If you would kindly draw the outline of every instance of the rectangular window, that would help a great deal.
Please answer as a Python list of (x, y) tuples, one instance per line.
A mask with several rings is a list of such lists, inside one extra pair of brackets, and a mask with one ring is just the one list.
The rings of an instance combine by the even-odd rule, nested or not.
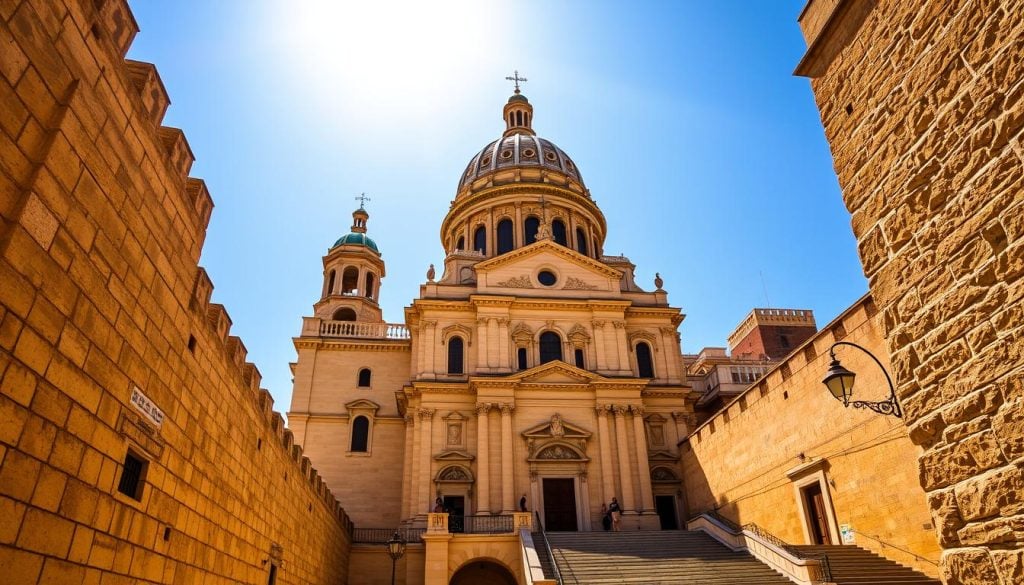
[(584, 353), (582, 349), (575, 349), (574, 354), (575, 362), (575, 366), (581, 369), (585, 369), (584, 357)]
[(122, 473), (118, 487), (118, 491), (127, 496), (137, 500), (141, 500), (142, 486), (146, 468), (146, 460), (136, 455), (130, 450), (126, 453)]
[(522, 347), (517, 349), (517, 355), (518, 369), (523, 370), (527, 369), (527, 349)]

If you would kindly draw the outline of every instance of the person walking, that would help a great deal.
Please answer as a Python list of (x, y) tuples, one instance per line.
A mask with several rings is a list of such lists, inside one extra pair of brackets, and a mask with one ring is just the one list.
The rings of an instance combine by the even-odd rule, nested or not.
[(608, 511), (611, 516), (612, 530), (617, 532), (621, 530), (621, 515), (622, 511), (616, 497), (613, 497), (609, 506), (608, 507)]

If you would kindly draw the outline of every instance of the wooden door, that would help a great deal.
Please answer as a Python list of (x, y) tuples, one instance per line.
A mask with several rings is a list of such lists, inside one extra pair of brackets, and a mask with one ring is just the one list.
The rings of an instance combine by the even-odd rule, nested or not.
[(832, 544), (831, 539), (823, 494), (819, 483), (816, 483), (804, 489), (805, 503), (805, 507), (810, 528), (813, 544)]
[(578, 531), (574, 482), (573, 478), (542, 478), (543, 490), (545, 529), (549, 531)]

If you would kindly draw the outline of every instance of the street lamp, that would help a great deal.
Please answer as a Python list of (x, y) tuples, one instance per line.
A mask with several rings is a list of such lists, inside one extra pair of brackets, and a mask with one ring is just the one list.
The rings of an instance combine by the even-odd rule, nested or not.
[(386, 543), (388, 555), (392, 558), (392, 576), (391, 581), (392, 585), (395, 585), (395, 567), (397, 560), (401, 558), (404, 554), (406, 546), (406, 543), (400, 534), (398, 530), (396, 530), (390, 539)]
[[(895, 389), (891, 379), (882, 363), (869, 351), (855, 343), (840, 341), (833, 344), (829, 350), (831, 361), (828, 371), (823, 381), (830, 393), (847, 407), (866, 408), (881, 414), (902, 417), (902, 412), (895, 393)], [(876, 402), (856, 400), (851, 401), (856, 374), (842, 366), (840, 362), (835, 355), (835, 348), (841, 345), (849, 346), (860, 350), (869, 356), (881, 368), (889, 387), (890, 395), (887, 400)]]

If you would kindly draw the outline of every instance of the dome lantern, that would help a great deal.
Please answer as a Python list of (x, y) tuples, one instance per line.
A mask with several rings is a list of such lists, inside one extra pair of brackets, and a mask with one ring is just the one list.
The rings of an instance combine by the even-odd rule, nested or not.
[(515, 83), (514, 94), (510, 97), (503, 110), (503, 118), (506, 124), (505, 136), (516, 134), (524, 134), (535, 135), (532, 126), (533, 108), (526, 97), (520, 91), (520, 83), (528, 80), (524, 77), (520, 77), (517, 69), (513, 75), (505, 78)]

